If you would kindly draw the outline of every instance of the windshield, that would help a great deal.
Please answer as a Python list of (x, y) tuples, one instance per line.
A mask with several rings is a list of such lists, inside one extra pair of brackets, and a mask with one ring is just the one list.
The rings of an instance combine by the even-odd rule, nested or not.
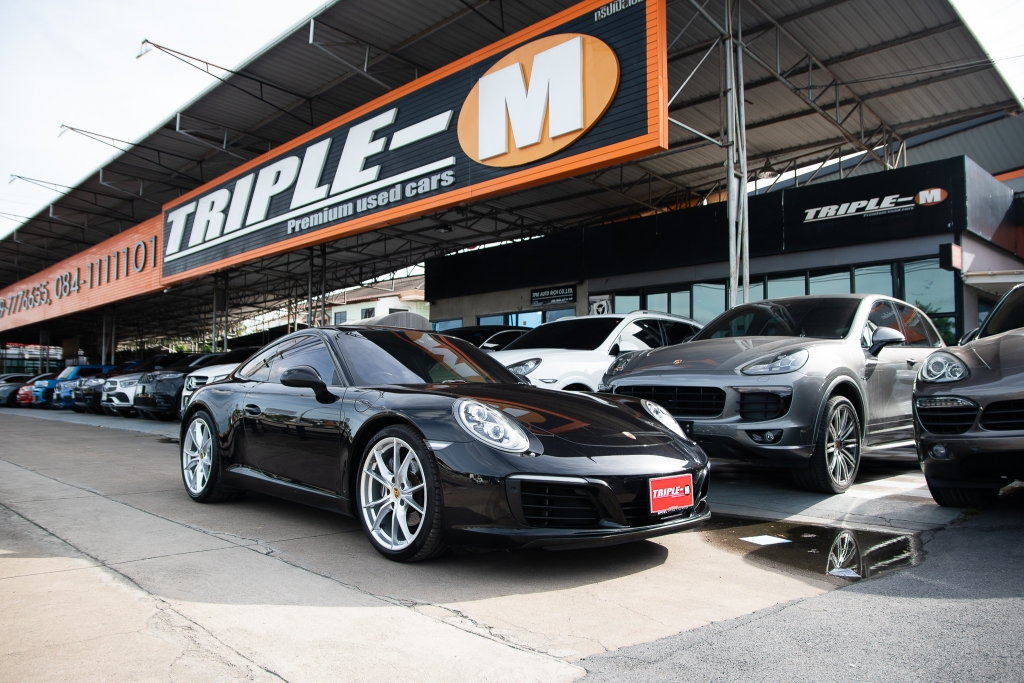
[(1014, 329), (1024, 327), (1024, 287), (1017, 287), (1009, 292), (997, 305), (987, 318), (979, 333), (978, 338), (986, 337), (998, 334)]
[(217, 359), (217, 364), (240, 364), (250, 358), (260, 347), (243, 347), (245, 348), (236, 349), (224, 354)]
[(68, 377), (75, 371), (75, 366), (70, 366), (63, 369), (57, 377), (57, 379), (63, 379)]
[(801, 337), (836, 339), (845, 337), (849, 332), (860, 300), (851, 298), (814, 298), (807, 297), (762, 302), (737, 306), (713, 320), (694, 337), (693, 341), (717, 338), (758, 336)]
[(168, 370), (180, 370), (189, 367), (197, 360), (206, 354), (190, 354), (177, 360), (172, 363), (163, 365), (163, 369)]
[(395, 384), (456, 383), (518, 383), (518, 379), (501, 365), (465, 341), (425, 332), (406, 330), (364, 330), (339, 333), (335, 339), (355, 376), (356, 384), (364, 386)]
[(510, 343), (504, 350), (550, 348), (576, 350), (594, 350), (601, 346), (623, 319), (620, 315), (611, 317), (587, 317), (556, 321), (539, 326)]

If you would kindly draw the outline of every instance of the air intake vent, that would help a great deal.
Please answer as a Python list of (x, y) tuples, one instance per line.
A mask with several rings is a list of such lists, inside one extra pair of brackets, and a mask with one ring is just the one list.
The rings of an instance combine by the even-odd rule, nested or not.
[(916, 411), (919, 422), (924, 429), (935, 434), (963, 434), (970, 430), (973, 425), (978, 412), (978, 406), (971, 401), (954, 397), (945, 397), (941, 398), (922, 398), (917, 400)]
[(653, 401), (663, 406), (675, 417), (716, 417), (724, 411), (726, 395), (725, 391), (716, 387), (660, 386), (630, 386), (616, 386), (615, 393)]
[(980, 424), (982, 428), (995, 431), (1024, 430), (1024, 401), (1020, 400), (997, 402), (989, 405), (983, 412)]
[(596, 526), (599, 520), (599, 515), (593, 501), (585, 490), (568, 485), (529, 481), (520, 481), (523, 517), (530, 526), (562, 528), (587, 528)]
[(786, 396), (775, 393), (765, 392), (745, 392), (740, 394), (740, 414), (743, 419), (757, 421), (762, 421), (776, 419), (788, 412), (790, 401), (790, 396)]

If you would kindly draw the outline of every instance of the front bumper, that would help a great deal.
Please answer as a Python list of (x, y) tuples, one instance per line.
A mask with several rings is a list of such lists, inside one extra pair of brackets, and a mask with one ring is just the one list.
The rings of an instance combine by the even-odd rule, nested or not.
[[(926, 477), (932, 485), (965, 488), (1000, 488), (1009, 484), (1015, 479), (1024, 480), (1024, 431), (1006, 432), (988, 432), (976, 428), (962, 435), (943, 435), (931, 433), (918, 428), (916, 437), (919, 459)], [(944, 458), (934, 457), (932, 448), (940, 444), (945, 450)]]
[[(486, 449), (476, 444), (456, 443), (436, 453), (439, 461), (445, 506), (446, 539), (451, 545), (495, 548), (555, 547), (572, 548), (610, 545), (641, 540), (675, 532), (706, 520), (710, 514), (707, 498), (711, 473), (703, 455), (696, 449), (692, 460), (668, 455), (670, 447), (638, 450), (632, 455), (602, 455), (606, 448), (587, 449), (592, 457), (518, 456), (478, 457)], [(651, 514), (649, 479), (683, 474), (692, 475), (692, 505), (661, 514)], [(571, 504), (575, 513), (587, 510), (569, 523), (560, 521), (562, 506)], [(558, 488), (541, 494), (523, 487), (524, 483)], [(540, 517), (546, 505), (558, 519)], [(570, 504), (562, 499), (567, 496), (574, 497)]]
[(179, 409), (178, 401), (176, 394), (171, 394), (164, 392), (144, 392), (140, 390), (135, 396), (133, 404), (136, 409), (159, 413), (177, 413)]

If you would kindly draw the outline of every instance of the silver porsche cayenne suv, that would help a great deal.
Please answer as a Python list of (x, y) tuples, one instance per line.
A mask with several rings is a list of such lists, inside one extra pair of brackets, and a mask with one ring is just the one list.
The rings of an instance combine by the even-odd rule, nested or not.
[(855, 481), (864, 450), (913, 444), (912, 390), (919, 366), (934, 349), (945, 346), (932, 321), (918, 307), (880, 295), (852, 294), (807, 296), (769, 300), (736, 306), (712, 321), (688, 343), (621, 355), (609, 366), (600, 390), (649, 399), (664, 406), (711, 457), (763, 461), (791, 469), (796, 482), (803, 488), (824, 493), (842, 493)]

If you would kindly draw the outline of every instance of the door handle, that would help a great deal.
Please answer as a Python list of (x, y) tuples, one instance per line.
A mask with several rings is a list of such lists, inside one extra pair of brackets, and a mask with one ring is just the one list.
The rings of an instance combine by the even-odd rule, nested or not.
[(251, 416), (255, 417), (262, 414), (262, 410), (258, 405), (252, 404), (245, 404), (244, 411), (247, 416)]

